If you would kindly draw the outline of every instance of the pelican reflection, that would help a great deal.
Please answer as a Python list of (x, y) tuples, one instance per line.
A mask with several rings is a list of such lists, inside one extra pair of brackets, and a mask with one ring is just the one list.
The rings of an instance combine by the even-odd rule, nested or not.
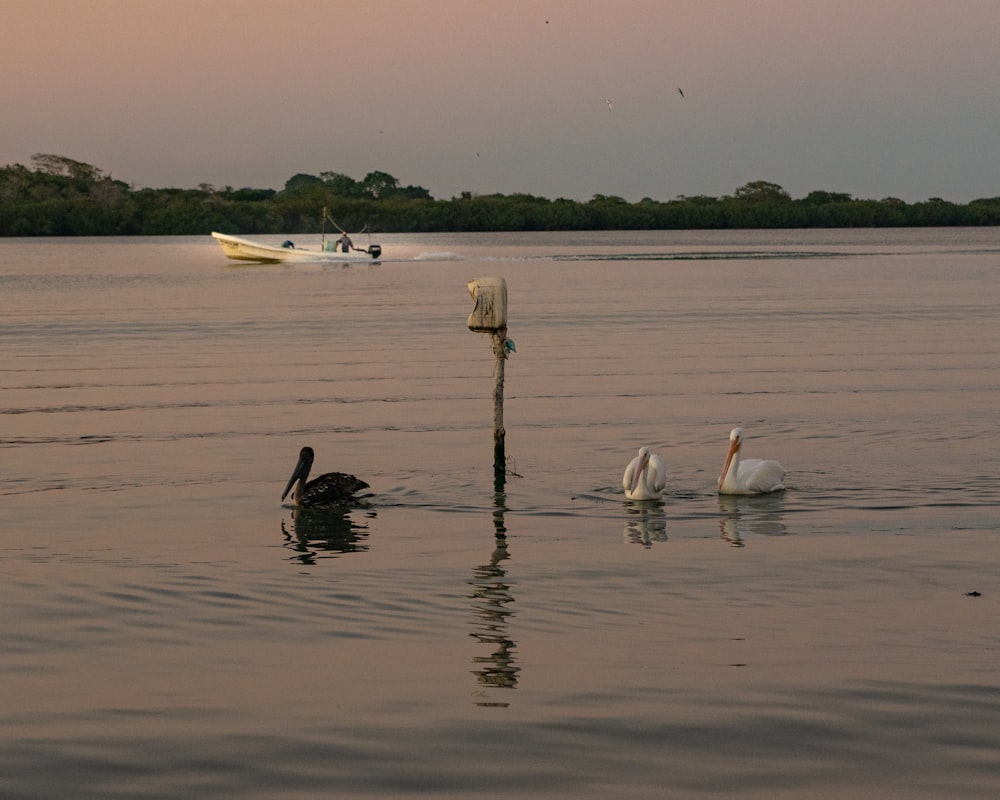
[(667, 542), (666, 523), (666, 516), (661, 504), (649, 502), (631, 503), (626, 506), (626, 511), (629, 516), (626, 522), (623, 535), (625, 542), (642, 545), (647, 548), (651, 547), (654, 542)]
[(784, 501), (783, 493), (755, 495), (718, 495), (720, 515), (720, 536), (729, 542), (731, 546), (742, 547), (748, 534), (775, 536), (787, 535), (789, 531), (783, 521)]
[[(352, 552), (368, 551), (368, 523), (354, 518), (361, 512), (342, 509), (317, 509), (300, 507), (292, 510), (289, 524), (283, 519), (281, 524), (284, 546), (294, 552), (292, 559), (307, 564), (315, 564), (317, 558), (329, 558)], [(364, 520), (375, 517), (375, 511), (364, 512)]]

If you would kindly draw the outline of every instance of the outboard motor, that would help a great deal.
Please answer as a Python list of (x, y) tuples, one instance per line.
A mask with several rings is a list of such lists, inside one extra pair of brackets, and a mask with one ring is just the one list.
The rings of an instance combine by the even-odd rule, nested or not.
[(294, 249), (294, 243), (290, 240), (285, 240), (282, 245), (282, 248), (289, 249)]
[(369, 252), (373, 260), (379, 258), (381, 254), (381, 246), (378, 244), (373, 244), (369, 246)]

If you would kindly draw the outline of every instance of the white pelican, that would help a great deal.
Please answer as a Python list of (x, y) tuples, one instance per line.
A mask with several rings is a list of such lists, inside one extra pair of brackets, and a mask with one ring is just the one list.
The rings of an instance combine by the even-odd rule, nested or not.
[(731, 431), (729, 448), (723, 470), (718, 480), (718, 490), (720, 494), (754, 494), (771, 492), (784, 489), (785, 470), (780, 463), (774, 460), (752, 459), (741, 460), (741, 449), (743, 442), (743, 431), (741, 427), (736, 427)]
[(353, 475), (336, 472), (321, 475), (311, 481), (306, 482), (314, 460), (313, 448), (307, 446), (301, 449), (298, 462), (281, 497), (282, 502), (294, 485), (295, 489), (292, 493), (292, 505), (302, 507), (345, 506), (357, 504), (359, 499), (354, 496), (356, 492), (369, 487), (367, 483)]
[(651, 454), (649, 448), (641, 446), (636, 457), (630, 462), (625, 471), (622, 482), (627, 499), (636, 501), (655, 500), (660, 498), (665, 487), (666, 483), (665, 465), (663, 460), (658, 454)]

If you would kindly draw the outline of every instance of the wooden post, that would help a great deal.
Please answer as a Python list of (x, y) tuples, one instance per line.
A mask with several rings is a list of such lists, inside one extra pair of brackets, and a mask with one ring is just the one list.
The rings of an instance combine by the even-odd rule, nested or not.
[(496, 491), (503, 492), (506, 474), (505, 433), (503, 418), (503, 399), (505, 372), (505, 362), (513, 348), (513, 343), (508, 339), (506, 318), (507, 294), (505, 278), (499, 277), (485, 277), (468, 282), (468, 289), (476, 304), (468, 320), (470, 330), (490, 333), (493, 352), (496, 360), (494, 374), (494, 474)]
[(496, 358), (494, 393), (494, 471), (495, 491), (500, 492), (504, 491), (506, 472), (505, 441), (505, 431), (503, 418), (505, 363), (508, 356), (507, 339), (507, 328), (503, 327), (492, 334), (493, 351)]

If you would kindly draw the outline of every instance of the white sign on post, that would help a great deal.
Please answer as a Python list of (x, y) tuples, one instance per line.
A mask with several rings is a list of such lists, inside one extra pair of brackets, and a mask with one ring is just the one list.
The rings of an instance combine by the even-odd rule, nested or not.
[(468, 328), (473, 331), (495, 333), (506, 330), (507, 324), (507, 289), (505, 279), (501, 277), (483, 277), (469, 282), (468, 287), (470, 294), (475, 302), (475, 306), (468, 319)]

